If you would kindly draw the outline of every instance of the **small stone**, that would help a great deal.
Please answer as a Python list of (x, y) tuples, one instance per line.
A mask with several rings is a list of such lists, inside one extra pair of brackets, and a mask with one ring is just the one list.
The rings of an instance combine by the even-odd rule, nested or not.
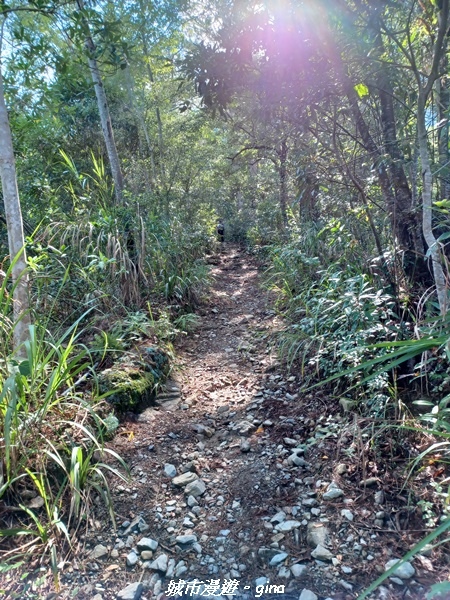
[(284, 552), (274, 556), (270, 561), (269, 564), (269, 566), (276, 566), (282, 563), (288, 556), (288, 554)]
[(200, 496), (204, 494), (206, 490), (206, 486), (203, 480), (197, 478), (197, 475), (193, 474), (195, 475), (195, 480), (188, 484), (185, 488), (185, 493), (194, 497)]
[(300, 467), (308, 467), (309, 463), (304, 459), (296, 453), (295, 453), (290, 456), (289, 456), (287, 460), (288, 464), (293, 465)]
[(318, 545), (325, 546), (329, 535), (328, 530), (324, 524), (319, 522), (310, 522), (307, 527), (307, 542), (310, 547), (316, 548)]
[(382, 490), (380, 490), (375, 493), (374, 498), (375, 504), (379, 505), (383, 504), (384, 500), (384, 491)]
[(129, 553), (126, 558), (126, 563), (127, 567), (132, 568), (136, 565), (139, 559), (137, 555), (134, 551), (133, 551)]
[(246, 453), (250, 451), (251, 450), (251, 446), (248, 440), (244, 439), (241, 439), (240, 444), (240, 450), (242, 453)]
[(299, 600), (318, 600), (318, 596), (314, 593), (311, 591), (307, 589), (303, 589), (299, 597)]
[(204, 435), (209, 438), (210, 438), (214, 435), (215, 431), (213, 428), (199, 424), (194, 424), (192, 427), (195, 432), (199, 434)]
[(342, 511), (341, 509), (341, 515), (349, 521), (353, 521), (354, 520), (354, 516), (352, 512), (351, 511), (347, 509), (343, 509)]
[(192, 534), (190, 535), (181, 535), (176, 537), (175, 540), (178, 544), (184, 545), (196, 543), (197, 541), (197, 536)]
[(336, 473), (339, 475), (343, 475), (347, 473), (348, 471), (348, 467), (345, 463), (341, 463), (337, 465), (336, 469)]
[(278, 577), (282, 578), (287, 579), (291, 577), (291, 573), (290, 569), (283, 565), (280, 568), (278, 571)]
[(301, 578), (305, 576), (308, 570), (307, 566), (302, 564), (295, 564), (291, 566), (291, 571), (294, 577), (297, 578)]
[(164, 573), (167, 571), (168, 563), (168, 557), (166, 554), (162, 554), (148, 566), (149, 569), (157, 571)]
[(140, 552), (145, 551), (154, 551), (156, 550), (158, 546), (158, 542), (157, 541), (150, 538), (145, 538), (146, 537), (143, 538), (137, 542), (137, 548)]
[(324, 547), (323, 546), (319, 544), (311, 554), (312, 557), (318, 560), (327, 561), (331, 561), (333, 557), (332, 553)]
[(333, 500), (338, 498), (344, 495), (344, 491), (340, 489), (335, 482), (331, 482), (328, 487), (326, 492), (323, 495), (323, 499), (326, 500)]
[(273, 516), (269, 522), (278, 524), (286, 520), (286, 514), (284, 511), (280, 511)]
[(98, 559), (106, 557), (108, 554), (108, 548), (101, 544), (97, 544), (94, 548), (90, 554), (90, 558), (95, 560)]
[(175, 466), (172, 464), (167, 463), (167, 464), (164, 465), (164, 472), (166, 476), (170, 478), (174, 478), (176, 476), (177, 472)]
[(198, 502), (195, 498), (194, 496), (190, 495), (187, 499), (187, 503), (189, 507), (191, 507), (198, 506)]
[(354, 586), (344, 580), (340, 579), (342, 580), (339, 580), (339, 584), (345, 589), (348, 591), (352, 591)]
[(353, 571), (353, 569), (349, 567), (345, 566), (342, 566), (341, 569), (344, 574), (351, 574)]
[(172, 481), (174, 485), (178, 486), (179, 487), (184, 487), (198, 479), (198, 475), (195, 473), (191, 472), (187, 472), (175, 477), (174, 477)]
[(296, 446), (298, 443), (298, 441), (294, 439), (286, 437), (286, 438), (283, 439), (284, 443), (288, 446)]
[(153, 552), (149, 550), (145, 550), (140, 553), (140, 555), (142, 560), (145, 561), (151, 560), (153, 557)]
[(366, 479), (360, 481), (359, 486), (362, 487), (371, 487), (375, 486), (379, 483), (379, 479), (375, 477), (370, 477)]
[(296, 520), (288, 520), (278, 524), (275, 528), (277, 531), (282, 532), (288, 532), (301, 526), (300, 522)]
[(255, 580), (254, 582), (255, 586), (265, 586), (269, 580), (265, 577), (260, 577), (256, 579)]
[(130, 584), (120, 591), (117, 595), (117, 600), (140, 600), (143, 589), (143, 584), (140, 582), (136, 582)]
[[(413, 577), (416, 571), (410, 562), (406, 562), (401, 565), (394, 571), (393, 576), (397, 577), (401, 579), (409, 579)], [(395, 565), (401, 559), (392, 559), (385, 564), (385, 571), (386, 571)]]

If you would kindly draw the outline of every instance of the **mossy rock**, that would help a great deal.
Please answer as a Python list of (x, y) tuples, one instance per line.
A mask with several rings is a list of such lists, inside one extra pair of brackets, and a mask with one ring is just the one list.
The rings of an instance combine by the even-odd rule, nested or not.
[(152, 347), (140, 348), (139, 354), (135, 352), (126, 354), (116, 364), (100, 373), (98, 377), (100, 393), (108, 395), (106, 399), (119, 412), (132, 411), (136, 412), (154, 403), (156, 385), (164, 381), (170, 370), (170, 365), (168, 355), (157, 348)]

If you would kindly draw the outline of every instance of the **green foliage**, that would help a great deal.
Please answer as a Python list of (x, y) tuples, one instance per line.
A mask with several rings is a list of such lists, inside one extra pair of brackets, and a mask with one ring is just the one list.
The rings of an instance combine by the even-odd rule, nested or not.
[[(72, 543), (71, 529), (76, 530), (89, 513), (93, 493), (102, 497), (106, 503), (113, 519), (113, 511), (106, 472), (124, 478), (123, 473), (110, 463), (92, 460), (95, 452), (101, 457), (108, 455), (126, 471), (125, 465), (118, 455), (104, 448), (102, 444), (103, 433), (111, 430), (111, 419), (105, 423), (101, 416), (104, 409), (98, 400), (90, 399), (79, 389), (92, 367), (90, 356), (80, 340), (84, 332), (78, 330), (85, 313), (63, 332), (54, 337), (42, 323), (30, 326), (28, 339), (16, 354), (11, 354), (7, 342), (0, 350), (0, 448), (3, 459), (0, 482), (0, 498), (19, 510), (14, 526), (0, 530), (0, 537), (28, 537), (44, 551), (49, 553), (54, 575), (57, 582), (57, 556), (64, 546)], [(6, 276), (0, 296), (0, 313), (7, 317), (10, 311), (9, 296), (6, 292), (8, 276)], [(4, 320), (6, 340), (12, 337), (14, 323)]]

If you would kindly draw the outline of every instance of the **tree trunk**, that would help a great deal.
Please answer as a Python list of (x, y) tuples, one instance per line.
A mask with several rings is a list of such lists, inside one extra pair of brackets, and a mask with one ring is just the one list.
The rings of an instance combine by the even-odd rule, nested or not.
[(417, 256), (424, 255), (424, 250), (422, 240), (416, 236), (417, 229), (415, 215), (413, 211), (411, 190), (403, 168), (403, 156), (398, 143), (393, 102), (393, 90), (388, 75), (383, 71), (387, 68), (383, 65), (378, 80), (382, 130), (385, 147), (391, 159), (389, 165), (390, 176), (395, 197), (394, 210), (392, 217), (395, 234), (403, 248), (414, 250)]
[[(96, 46), (89, 32), (89, 24), (85, 18), (86, 34), (85, 44), (88, 56), (88, 63), (95, 90), (103, 134), (115, 188), (115, 193), (116, 199), (119, 204), (123, 202), (123, 192), (124, 188), (123, 177), (118, 154), (115, 142), (110, 114), (106, 95), (97, 61), (95, 57)], [(77, 5), (82, 12), (84, 8), (84, 0), (77, 0)]]
[(10, 127), (7, 109), (5, 101), (1, 66), (0, 62), (0, 174), (8, 236), (10, 259), (12, 264), (13, 296), (14, 329), (13, 336), (14, 349), (21, 356), (25, 354), (19, 347), (29, 338), (29, 326), (31, 322), (30, 314), (27, 266), (22, 216), (17, 183), (15, 161)]
[(446, 278), (442, 266), (442, 262), (441, 249), (433, 233), (432, 220), (432, 179), (431, 164), (428, 147), (428, 142), (426, 124), (426, 94), (423, 88), (419, 91), (417, 113), (417, 119), (418, 141), (422, 172), (423, 186), (422, 192), (423, 212), (422, 228), (424, 237), (428, 247), (428, 254), (431, 259), (436, 291), (441, 315), (445, 316), (448, 307)]
[(284, 228), (288, 227), (287, 206), (288, 201), (287, 184), (287, 161), (288, 149), (287, 144), (285, 140), (282, 140), (280, 150), (278, 151), (279, 161), (280, 194), (279, 198), (280, 208), (282, 219), (282, 223)]
[[(135, 95), (133, 81), (129, 65), (126, 66), (125, 74), (126, 85), (131, 108), (135, 117), (138, 126), (144, 135), (146, 141), (148, 153), (151, 162), (152, 170), (152, 178), (149, 177), (146, 169), (145, 171), (145, 176), (150, 192), (153, 188), (153, 181), (155, 174), (154, 153), (149, 134), (142, 112), (135, 102)], [(139, 137), (139, 142), (142, 147), (140, 135)]]

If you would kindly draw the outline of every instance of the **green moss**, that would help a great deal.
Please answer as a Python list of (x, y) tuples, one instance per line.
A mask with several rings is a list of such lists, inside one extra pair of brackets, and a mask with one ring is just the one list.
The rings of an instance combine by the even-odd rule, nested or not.
[(139, 353), (133, 352), (128, 353), (119, 360), (115, 365), (99, 374), (99, 389), (102, 394), (108, 394), (107, 401), (120, 412), (137, 410), (152, 403), (156, 385), (166, 379), (170, 369), (169, 357), (162, 350), (152, 347), (144, 347)]
[(151, 403), (155, 386), (155, 377), (150, 371), (143, 371), (140, 367), (124, 365), (120, 363), (104, 371), (99, 376), (99, 386), (101, 393), (108, 393), (107, 401), (120, 411), (135, 410), (139, 404)]

